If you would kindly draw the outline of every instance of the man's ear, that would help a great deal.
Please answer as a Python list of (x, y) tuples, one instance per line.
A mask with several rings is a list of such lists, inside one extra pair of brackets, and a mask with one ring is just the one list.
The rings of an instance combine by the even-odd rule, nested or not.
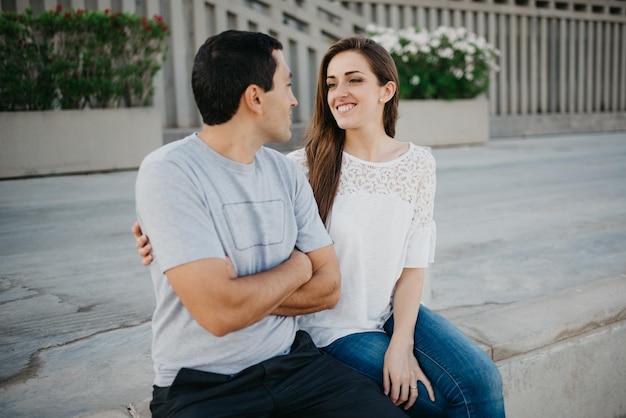
[(245, 90), (242, 96), (242, 102), (249, 111), (258, 114), (262, 113), (262, 105), (263, 95), (264, 91), (258, 86), (254, 84), (250, 84)]

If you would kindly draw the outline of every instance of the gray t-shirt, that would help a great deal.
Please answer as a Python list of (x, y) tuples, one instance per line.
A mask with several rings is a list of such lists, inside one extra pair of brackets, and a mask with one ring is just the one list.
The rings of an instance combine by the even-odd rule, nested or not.
[(269, 358), (286, 353), (293, 341), (297, 327), (296, 318), (271, 315), (246, 328), (222, 337), (214, 336), (195, 321), (172, 289), (164, 273), (168, 269), (200, 259), (230, 257), (239, 277), (273, 268), (287, 259), (295, 247), (304, 252), (316, 250), (332, 243), (318, 215), (317, 206), (308, 182), (300, 169), (280, 153), (264, 147), (258, 151), (252, 164), (239, 164), (216, 153), (195, 135), (164, 146), (148, 155), (141, 164), (136, 181), (137, 215), (143, 231), (151, 238), (154, 260), (150, 268), (157, 302), (152, 321), (153, 333), (152, 353), (156, 377), (154, 383), (159, 386), (170, 386), (179, 370), (183, 367), (223, 374), (232, 374)]

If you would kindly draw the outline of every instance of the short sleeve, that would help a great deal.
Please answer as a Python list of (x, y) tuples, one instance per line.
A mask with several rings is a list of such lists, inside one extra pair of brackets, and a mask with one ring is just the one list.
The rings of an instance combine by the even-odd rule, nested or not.
[(183, 264), (205, 258), (225, 258), (225, 253), (216, 232), (211, 212), (202, 198), (203, 194), (192, 178), (173, 162), (165, 161), (153, 161), (141, 165), (136, 182), (136, 209), (139, 222), (143, 231), (150, 239), (153, 249), (154, 259), (162, 273), (172, 268)]
[(435, 160), (430, 151), (425, 148), (420, 148), (420, 153), (418, 154), (419, 162), (415, 174), (417, 178), (417, 191), (414, 209), (414, 214), (412, 222), (412, 229), (407, 248), (407, 254), (405, 262), (405, 267), (421, 268), (429, 266), (428, 264), (434, 262), (434, 258), (436, 243), (436, 225), (433, 218), (435, 193), (436, 189), (436, 165)]

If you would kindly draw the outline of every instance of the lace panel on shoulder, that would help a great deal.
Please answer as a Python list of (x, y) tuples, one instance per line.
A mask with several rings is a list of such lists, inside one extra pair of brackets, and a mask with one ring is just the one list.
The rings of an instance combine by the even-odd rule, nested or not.
[(367, 162), (344, 156), (342, 166), (338, 195), (347, 195), (363, 193), (397, 197), (411, 204), (414, 208), (412, 227), (426, 227), (431, 224), (435, 190), (435, 166), (433, 157), (427, 149), (412, 146), (406, 154), (391, 162), (385, 163), (368, 164)]

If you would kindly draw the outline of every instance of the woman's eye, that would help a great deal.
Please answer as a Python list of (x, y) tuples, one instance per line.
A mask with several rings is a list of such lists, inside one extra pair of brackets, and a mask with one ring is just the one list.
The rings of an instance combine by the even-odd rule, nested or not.
[(336, 85), (335, 83), (328, 83), (327, 86), (328, 89), (331, 89), (337, 86)]

